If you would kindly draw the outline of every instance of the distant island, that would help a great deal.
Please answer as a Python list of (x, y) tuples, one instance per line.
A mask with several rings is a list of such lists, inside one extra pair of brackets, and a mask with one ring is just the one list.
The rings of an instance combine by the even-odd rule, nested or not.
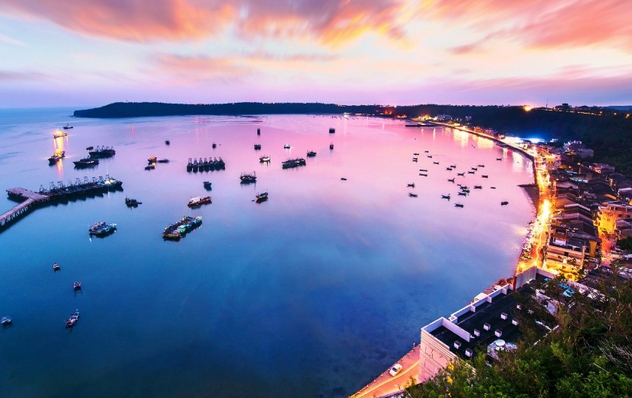
[(74, 111), (74, 116), (85, 118), (116, 118), (205, 115), (235, 115), (316, 114), (344, 114), (396, 118), (435, 117), (439, 115), (449, 115), (451, 119), (469, 125), (493, 130), (500, 134), (539, 138), (546, 140), (557, 139), (561, 142), (573, 140), (580, 140), (595, 151), (594, 161), (610, 163), (626, 174), (632, 173), (632, 122), (628, 107), (574, 107), (564, 104), (551, 108), (532, 108), (521, 106), (499, 106), (443, 105), (433, 104), (400, 106), (378, 105), (347, 105), (316, 103), (267, 103), (245, 102), (218, 104), (182, 104), (147, 102), (117, 102), (97, 108)]

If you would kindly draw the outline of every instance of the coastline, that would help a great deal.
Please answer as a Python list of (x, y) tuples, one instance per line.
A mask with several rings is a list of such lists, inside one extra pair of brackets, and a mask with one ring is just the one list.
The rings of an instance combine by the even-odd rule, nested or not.
[(539, 210), (539, 201), (540, 193), (537, 184), (533, 183), (531, 184), (521, 184), (519, 185), (523, 190), (527, 196), (530, 200), (537, 214)]

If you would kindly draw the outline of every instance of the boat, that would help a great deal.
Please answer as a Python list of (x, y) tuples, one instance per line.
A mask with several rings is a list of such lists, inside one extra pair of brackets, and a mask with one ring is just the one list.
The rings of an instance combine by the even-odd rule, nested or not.
[(97, 146), (94, 150), (90, 151), (89, 152), (90, 157), (93, 158), (108, 158), (114, 156), (116, 152), (112, 147), (101, 146)]
[(257, 128), (257, 135), (258, 135), (262, 134), (260, 132), (260, 128)]
[(58, 263), (54, 263), (52, 267), (54, 271), (59, 271), (61, 268), (59, 264)]
[(452, 168), (451, 167), (447, 167), (446, 170), (448, 171), (452, 171)]
[(488, 178), (488, 175), (483, 175), (480, 177), (484, 178)]
[(65, 157), (65, 151), (63, 150), (57, 149), (54, 154), (50, 157), (48, 158), (50, 166), (51, 165), (53, 165), (57, 163), (57, 161), (58, 161)]
[(419, 153), (415, 152), (414, 154), (413, 152), (413, 156), (419, 156)]
[(433, 164), (438, 165), (439, 165), (439, 162), (437, 161), (433, 161)]
[(317, 153), (314, 151), (308, 151), (306, 155), (308, 157), (315, 157)]
[(477, 167), (471, 167), (471, 170), (477, 171), (478, 170)]
[(502, 158), (496, 158), (497, 161), (502, 161)]
[(335, 133), (335, 128), (329, 128), (329, 134), (331, 134)]
[(267, 192), (258, 193), (256, 196), (256, 202), (259, 203), (260, 203), (267, 200), (268, 198), (268, 192), (266, 191)]
[(451, 178), (453, 179), (449, 179), (446, 181), (454, 183), (455, 182), (455, 178)]
[(89, 151), (94, 149), (94, 147), (93, 146), (90, 146), (86, 147), (86, 151), (87, 149)]
[(409, 197), (414, 197), (414, 198), (418, 197), (418, 195), (414, 193), (410, 192), (412, 193), (409, 193)]
[(98, 237), (109, 235), (117, 230), (116, 224), (108, 224), (103, 221), (95, 222), (89, 229), (89, 235), (92, 236), (100, 236)]
[(334, 149), (334, 145), (332, 142), (329, 147), (330, 150), (333, 150)]
[(428, 175), (429, 174), (423, 173), (419, 173), (419, 176), (427, 177)]
[(467, 172), (469, 173), (467, 174), (475, 174), (475, 171), (471, 170)]
[(204, 188), (207, 190), (212, 190), (212, 183), (208, 181), (204, 181), (203, 184)]
[(217, 145), (215, 144), (217, 143), (213, 143), (212, 146), (213, 149), (215, 149)]
[(419, 169), (420, 172), (426, 172), (429, 170), (425, 169)]
[(301, 158), (298, 158), (294, 159), (289, 159), (283, 162), (282, 163), (282, 168), (284, 169), (291, 168), (295, 168), (300, 166), (304, 166), (307, 164), (306, 163), (305, 159)]
[(80, 281), (75, 281), (73, 284), (73, 289), (76, 290), (81, 290), (82, 282)]
[(428, 155), (427, 158), (432, 158), (433, 156), (432, 155)]
[(62, 128), (65, 129), (71, 129), (74, 127), (72, 126), (68, 123)]
[(442, 197), (442, 199), (446, 199), (450, 200), (451, 196), (450, 198), (450, 194), (446, 195), (441, 195)]
[(290, 149), (291, 148), (290, 144), (285, 144), (284, 147), (284, 149)]
[(461, 173), (457, 173), (457, 176), (463, 176), (464, 178), (465, 173), (463, 172)]
[(66, 328), (71, 328), (75, 326), (79, 319), (80, 315), (79, 311), (77, 310), (75, 310), (75, 312), (71, 314), (68, 320), (66, 320)]
[(157, 163), (169, 163), (169, 159), (159, 159), (158, 158)]
[(261, 150), (261, 145), (259, 144), (254, 144), (254, 149), (257, 150)]
[(192, 197), (187, 204), (187, 206), (192, 207), (198, 207), (204, 204), (208, 204), (212, 203), (211, 198), (211, 196), (207, 196), (205, 197)]
[(483, 164), (478, 164), (478, 167), (485, 167), (485, 165)]
[(467, 196), (467, 192), (463, 191), (457, 193), (459, 194), (457, 195), (462, 196)]
[(449, 166), (452, 168), (456, 168), (456, 164), (453, 164)]
[(412, 160), (414, 162), (418, 162), (418, 158), (417, 157), (413, 157)]
[(474, 189), (482, 189), (482, 186), (478, 185), (476, 185), (475, 184)]
[(495, 186), (491, 186), (490, 189), (496, 189), (496, 187)]
[(162, 235), (164, 240), (173, 240), (177, 241), (193, 230), (198, 227), (202, 224), (202, 216), (193, 217), (189, 216), (184, 216), (181, 220), (175, 223), (171, 224), (164, 229)]
[(502, 201), (501, 203), (501, 207), (502, 206), (508, 205), (508, 201)]
[(0, 324), (3, 326), (8, 326), (12, 324), (12, 318), (8, 316), (3, 316), (0, 320)]
[(165, 143), (166, 145), (170, 145), (170, 141), (168, 140), (166, 140)]
[(157, 157), (153, 155), (148, 158), (148, 164), (156, 163), (157, 161)]
[(53, 134), (54, 139), (55, 138), (59, 138), (66, 137), (68, 134), (66, 132), (59, 130), (55, 131)]
[(269, 163), (270, 161), (270, 156), (265, 155), (267, 156), (263, 156), (258, 159), (260, 159), (260, 163)]
[(429, 153), (429, 150), (425, 150), (424, 153)]
[(465, 206), (461, 203), (455, 203), (455, 207), (463, 208)]
[(75, 168), (84, 168), (93, 167), (99, 164), (99, 160), (94, 158), (86, 157), (88, 158), (83, 158), (78, 161), (73, 161)]
[(240, 176), (241, 183), (247, 184), (251, 183), (255, 183), (257, 179), (256, 174), (254, 171), (252, 174), (242, 173)]
[(343, 181), (347, 181), (347, 178), (343, 177), (341, 177), (342, 182)]
[(147, 166), (143, 169), (147, 170), (151, 170), (155, 169), (155, 164), (151, 164)]
[(126, 197), (125, 199), (125, 203), (127, 206), (128, 207), (136, 207), (140, 204), (142, 204), (142, 202), (140, 202), (135, 199)]
[(413, 183), (409, 183), (411, 184), (407, 184), (407, 187), (411, 187), (414, 188), (415, 186), (415, 184)]

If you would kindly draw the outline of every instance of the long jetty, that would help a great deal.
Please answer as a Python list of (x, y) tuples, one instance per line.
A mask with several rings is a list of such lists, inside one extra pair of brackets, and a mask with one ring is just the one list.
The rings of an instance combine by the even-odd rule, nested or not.
[(45, 206), (54, 203), (77, 199), (83, 197), (90, 195), (94, 195), (109, 191), (122, 190), (122, 182), (107, 175), (92, 178), (84, 177), (83, 181), (77, 178), (74, 183), (70, 181), (65, 185), (61, 180), (56, 184), (51, 182), (49, 188), (40, 187), (39, 191), (37, 192), (22, 188), (12, 188), (7, 190), (9, 199), (19, 202), (16, 206), (0, 215), (0, 233), (21, 218), (36, 208)]

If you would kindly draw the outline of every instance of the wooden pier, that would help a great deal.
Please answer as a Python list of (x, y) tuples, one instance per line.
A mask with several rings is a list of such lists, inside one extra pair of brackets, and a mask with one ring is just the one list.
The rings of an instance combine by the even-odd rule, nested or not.
[(83, 196), (111, 190), (122, 190), (122, 182), (108, 176), (107, 174), (105, 178), (101, 176), (90, 179), (86, 176), (82, 182), (79, 178), (73, 184), (70, 180), (67, 185), (60, 181), (56, 184), (51, 182), (50, 186), (47, 190), (43, 187), (37, 192), (22, 188), (12, 188), (7, 190), (9, 199), (19, 202), (16, 206), (0, 215), (0, 233), (22, 217), (29, 213), (33, 209), (47, 205), (53, 202), (76, 199)]

